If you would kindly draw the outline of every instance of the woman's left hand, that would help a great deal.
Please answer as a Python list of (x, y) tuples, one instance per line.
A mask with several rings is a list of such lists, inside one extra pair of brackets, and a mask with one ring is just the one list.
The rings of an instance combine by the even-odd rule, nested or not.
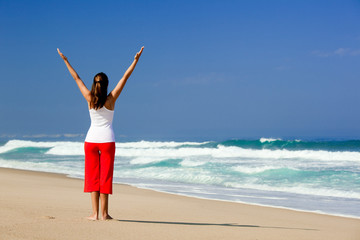
[(144, 47), (142, 47), (140, 51), (137, 53), (136, 54), (134, 58), (135, 60), (139, 60), (140, 57), (143, 51)]

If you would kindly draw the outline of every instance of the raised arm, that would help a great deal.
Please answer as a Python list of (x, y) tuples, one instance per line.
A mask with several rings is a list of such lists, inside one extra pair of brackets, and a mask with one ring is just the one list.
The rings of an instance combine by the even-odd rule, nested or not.
[(60, 56), (64, 61), (70, 73), (74, 79), (80, 90), (82, 94), (87, 101), (88, 102), (90, 102), (91, 98), (91, 96), (90, 92), (78, 75), (74, 69), (70, 64), (66, 56), (64, 56), (60, 51), (58, 47), (57, 50)]
[(144, 47), (142, 47), (140, 51), (135, 55), (133, 63), (130, 66), (126, 71), (123, 76), (119, 81), (115, 88), (111, 91), (109, 95), (111, 98), (113, 102), (114, 105), (115, 103), (115, 102), (119, 96), (123, 89), (128, 79), (132, 73), (143, 51)]

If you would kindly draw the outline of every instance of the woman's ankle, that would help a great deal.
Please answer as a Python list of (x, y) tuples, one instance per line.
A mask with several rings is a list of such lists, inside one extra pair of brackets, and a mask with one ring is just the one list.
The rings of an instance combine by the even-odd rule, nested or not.
[(87, 218), (87, 219), (92, 220), (98, 220), (98, 214), (96, 213), (94, 213), (88, 217)]
[(104, 213), (103, 215), (102, 213), (102, 219), (100, 220), (109, 220), (113, 219), (108, 213)]

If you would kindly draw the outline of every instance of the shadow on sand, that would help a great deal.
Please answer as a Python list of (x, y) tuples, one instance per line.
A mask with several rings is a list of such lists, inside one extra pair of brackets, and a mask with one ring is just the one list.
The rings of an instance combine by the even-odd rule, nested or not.
[(270, 226), (247, 225), (242, 225), (234, 223), (204, 223), (184, 222), (179, 222), (161, 221), (157, 221), (137, 220), (130, 220), (116, 219), (117, 221), (122, 222), (135, 223), (156, 224), (162, 224), (179, 225), (200, 226), (214, 226), (229, 227), (250, 228), (262, 228), (283, 229), (299, 230), (314, 231), (318, 231), (317, 229), (297, 228), (282, 227)]

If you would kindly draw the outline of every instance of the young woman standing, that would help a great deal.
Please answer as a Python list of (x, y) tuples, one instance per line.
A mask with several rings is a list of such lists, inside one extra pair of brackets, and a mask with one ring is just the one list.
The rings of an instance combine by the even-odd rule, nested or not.
[(91, 124), (86, 137), (84, 146), (85, 154), (85, 171), (84, 192), (91, 192), (91, 197), (93, 214), (87, 219), (94, 220), (99, 220), (99, 198), (101, 203), (100, 219), (105, 220), (112, 219), (108, 212), (108, 195), (112, 193), (112, 188), (113, 172), (115, 152), (115, 139), (112, 125), (115, 103), (126, 83), (133, 71), (142, 53), (144, 46), (135, 56), (133, 62), (119, 81), (114, 89), (108, 95), (108, 77), (102, 72), (95, 75), (92, 86), (91, 91), (89, 91), (74, 69), (70, 64), (67, 58), (57, 49), (58, 53), (64, 61), (70, 73), (74, 79), (86, 101), (87, 101), (91, 120)]

